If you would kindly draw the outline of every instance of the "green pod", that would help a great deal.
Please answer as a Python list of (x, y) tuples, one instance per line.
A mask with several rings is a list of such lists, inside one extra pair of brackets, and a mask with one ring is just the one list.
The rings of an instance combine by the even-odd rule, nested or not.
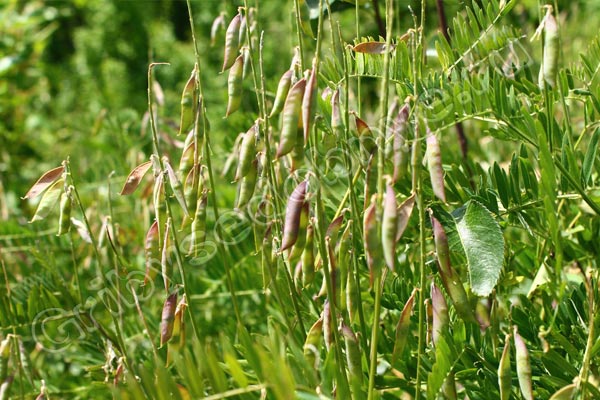
[(70, 186), (66, 191), (61, 194), (59, 212), (59, 227), (58, 231), (57, 236), (60, 236), (64, 234), (69, 232), (71, 225), (70, 217), (72, 207), (71, 190)]
[[(197, 202), (198, 194), (202, 190), (200, 177), (201, 173), (201, 167), (199, 164), (191, 168), (190, 170), (185, 178), (183, 191), (184, 193), (184, 199), (190, 213), (190, 217), (196, 212), (196, 206)], [(181, 227), (185, 227), (190, 220), (190, 218), (185, 218)]]
[(242, 16), (238, 13), (230, 22), (226, 31), (225, 36), (224, 59), (222, 70), (222, 72), (228, 69), (233, 65), (235, 61), (240, 47), (240, 43), (239, 39), (241, 23)]
[(157, 221), (154, 222), (149, 229), (146, 234), (144, 249), (145, 257), (145, 272), (144, 285), (148, 284), (148, 282), (153, 282), (158, 270), (155, 266), (159, 264), (161, 260), (160, 254), (159, 227)]
[(343, 135), (344, 127), (341, 112), (340, 101), (339, 97), (340, 93), (340, 89), (336, 89), (333, 93), (331, 97), (331, 127), (334, 134), (339, 141)]
[(386, 263), (390, 270), (394, 271), (395, 267), (396, 240), (397, 234), (397, 204), (395, 194), (392, 185), (388, 182), (384, 199), (382, 223), (382, 235), (381, 233), (383, 253)]
[(432, 320), (432, 329), (431, 336), (434, 347), (435, 346), (440, 336), (448, 329), (449, 323), (449, 318), (447, 304), (439, 288), (433, 283), (431, 285), (431, 290)]
[(10, 376), (0, 384), (0, 400), (9, 400), (10, 398), (10, 391), (14, 378), (13, 376)]
[(310, 9), (308, 5), (306, 0), (299, 0), (298, 5), (300, 13), (301, 28), (304, 33), (309, 37), (314, 38), (314, 34), (312, 29), (310, 17)]
[(573, 383), (563, 387), (557, 391), (551, 396), (549, 400), (570, 400), (575, 398), (574, 395), (576, 394), (577, 390), (577, 385)]
[(291, 163), (290, 172), (293, 172), (300, 168), (304, 162), (305, 153), (304, 142), (304, 138), (302, 129), (297, 129), (297, 135), (295, 144), (290, 154), (291, 156)]
[(305, 341), (303, 348), (303, 352), (308, 364), (316, 370), (318, 370), (319, 365), (320, 361), (320, 354), (321, 340), (323, 333), (323, 317), (321, 317), (310, 328)]
[[(352, 385), (353, 391), (359, 391), (363, 381), (362, 360), (362, 354), (360, 350), (358, 339), (350, 327), (343, 323), (341, 327), (341, 332), (345, 342), (346, 352), (346, 356), (350, 381)], [(360, 393), (355, 393), (355, 397), (360, 395)]]
[(453, 371), (448, 373), (448, 374), (442, 385), (441, 392), (445, 400), (457, 400), (458, 399), (455, 380), (455, 375)]
[(293, 262), (301, 256), (304, 250), (306, 243), (307, 231), (309, 220), (309, 202), (304, 202), (301, 209), (300, 217), (298, 227), (298, 236), (296, 242), (295, 242), (289, 255), (290, 262)]
[(245, 133), (241, 143), (239, 153), (239, 161), (238, 166), (235, 177), (235, 181), (239, 180), (248, 174), (251, 168), (252, 162), (256, 157), (256, 137), (258, 133), (258, 121)]
[(511, 363), (510, 361), (511, 357), (510, 334), (506, 334), (504, 347), (499, 364), (498, 369), (498, 380), (500, 396), (500, 400), (509, 400), (511, 392), (512, 384)]
[(364, 213), (363, 224), (363, 229), (365, 252), (367, 263), (370, 274), (370, 283), (373, 284), (374, 277), (381, 272), (381, 266), (383, 258), (381, 242), (379, 233), (380, 231), (376, 215), (376, 196), (374, 195), (371, 199), (371, 204)]
[(433, 230), (436, 253), (440, 275), (443, 284), (449, 296), (452, 301), (457, 312), (463, 320), (476, 323), (473, 310), (471, 306), (467, 295), (459, 275), (451, 266), (448, 239), (441, 224), (432, 214), (431, 219)]
[(378, 173), (377, 168), (377, 159), (376, 154), (372, 154), (369, 158), (366, 169), (365, 183), (364, 194), (364, 208), (368, 207), (370, 203), (372, 195), (377, 192), (377, 177)]
[(341, 310), (347, 310), (347, 286), (349, 266), (351, 261), (350, 258), (352, 243), (352, 237), (351, 233), (352, 225), (352, 220), (349, 220), (344, 231), (341, 235), (337, 252), (337, 258), (338, 274), (337, 278), (339, 285), (339, 297), (338, 303)]
[(442, 166), (441, 151), (439, 143), (435, 134), (434, 135), (427, 126), (426, 145), (427, 143), (427, 161), (433, 192), (438, 199), (445, 203), (446, 199), (444, 187), (444, 172)]
[(410, 333), (410, 319), (414, 306), (414, 302), (417, 290), (416, 288), (415, 288), (406, 302), (401, 313), (400, 318), (396, 326), (395, 333), (395, 341), (392, 356), (392, 365), (394, 365), (396, 360), (398, 360), (402, 355)]
[(191, 227), (191, 234), (189, 254), (197, 257), (199, 252), (202, 250), (206, 239), (206, 214), (208, 198), (207, 192), (205, 189), (197, 202), (195, 215)]
[(393, 141), (393, 167), (394, 165), (393, 181), (397, 182), (408, 162), (408, 151), (405, 138), (408, 124), (409, 110), (408, 104), (405, 104), (399, 111), (394, 121), (392, 129)]
[(302, 78), (291, 88), (286, 98), (283, 110), (282, 121), (282, 126), (279, 146), (278, 146), (276, 158), (279, 158), (289, 153), (294, 147), (297, 142), (297, 131), (301, 123), (300, 117), (306, 84), (306, 79)]
[(218, 34), (221, 29), (225, 29), (225, 15), (226, 14), (222, 13), (214, 19), (212, 25), (211, 23), (210, 37), (210, 41), (211, 47), (215, 45), (216, 39)]
[(313, 60), (313, 67), (306, 83), (305, 90), (302, 102), (302, 121), (304, 137), (304, 143), (308, 143), (311, 128), (315, 117), (317, 100), (317, 85), (316, 60)]
[(360, 118), (354, 113), (355, 121), (359, 142), (361, 146), (361, 163), (364, 167), (368, 162), (370, 155), (374, 153), (377, 148), (376, 139), (373, 134), (370, 128), (366, 122)]
[(515, 325), (513, 329), (515, 348), (515, 355), (517, 375), (520, 389), (524, 399), (527, 400), (533, 400), (532, 373), (529, 353), (524, 340), (518, 333), (517, 327)]
[(166, 157), (163, 157), (163, 164), (165, 168), (171, 189), (176, 199), (180, 205), (186, 217), (189, 217), (189, 211), (186, 203), (182, 184), (174, 170)]
[(240, 209), (244, 208), (248, 203), (252, 197), (254, 193), (258, 176), (258, 158), (255, 158), (252, 162), (250, 170), (246, 176), (240, 181), (239, 192), (237, 204), (237, 208)]
[(196, 145), (193, 140), (187, 144), (182, 153), (179, 164), (178, 171), (179, 179), (184, 180), (191, 169), (194, 165), (195, 157), (195, 151)]
[(269, 118), (272, 118), (278, 115), (283, 110), (286, 98), (290, 89), (293, 75), (293, 70), (290, 69), (283, 74), (279, 81), (273, 105)]
[(306, 228), (306, 239), (304, 249), (302, 253), (301, 259), (302, 263), (302, 274), (303, 286), (307, 287), (314, 281), (315, 277), (315, 265), (314, 242), (314, 231), (313, 222), (314, 221), (310, 220)]
[(167, 358), (166, 365), (168, 366), (172, 364), (173, 354), (178, 354), (185, 343), (185, 323), (183, 317), (185, 311), (187, 307), (187, 303), (185, 293), (179, 302), (176, 307), (175, 312), (172, 331), (171, 338), (167, 343)]
[(160, 170), (160, 166), (154, 164), (158, 164), (158, 160), (153, 154), (151, 158), (153, 165), (155, 180), (153, 186), (153, 205), (155, 213), (155, 220), (157, 221), (159, 229), (158, 236), (160, 242), (162, 239), (162, 235), (163, 233), (162, 228), (166, 219), (166, 204), (165, 197), (164, 180), (164, 176)]
[(172, 292), (167, 298), (164, 303), (161, 316), (160, 333), (160, 345), (161, 347), (171, 339), (173, 332), (175, 316), (176, 307), (177, 303), (177, 292)]
[(286, 208), (282, 242), (280, 253), (292, 247), (297, 241), (299, 234), (300, 220), (302, 211), (305, 201), (308, 182), (305, 180), (296, 187), (290, 196)]
[(164, 285), (165, 291), (169, 292), (171, 283), (171, 278), (173, 271), (171, 256), (170, 237), (171, 222), (171, 218), (167, 217), (164, 234), (162, 251), (161, 252), (161, 274), (163, 278)]
[(558, 67), (559, 49), (559, 35), (557, 22), (550, 7), (545, 17), (544, 30), (543, 64), (542, 66), (543, 70), (542, 76), (543, 80), (539, 85), (543, 88), (547, 83), (551, 87), (556, 87), (556, 79)]
[(354, 272), (353, 264), (350, 262), (347, 277), (345, 292), (346, 290), (346, 307), (351, 322), (354, 323), (358, 320), (358, 309), (359, 305), (358, 298), (359, 298), (358, 287), (355, 279)]
[(243, 55), (239, 55), (236, 59), (231, 67), (228, 77), (228, 103), (225, 117), (227, 117), (239, 109), (242, 100), (243, 78)]
[(7, 337), (3, 339), (0, 343), (0, 382), (4, 382), (8, 376), (8, 365), (10, 354), (12, 340), (12, 336), (8, 335)]
[(263, 289), (266, 290), (271, 282), (272, 282), (276, 279), (277, 273), (276, 262), (274, 257), (273, 246), (273, 239), (271, 233), (271, 225), (269, 224), (265, 232), (264, 238), (262, 240), (261, 263), (263, 279)]
[(195, 66), (183, 90), (180, 103), (181, 107), (180, 125), (178, 135), (181, 135), (189, 130), (194, 122), (194, 120), (196, 113), (196, 108), (198, 105), (197, 66)]

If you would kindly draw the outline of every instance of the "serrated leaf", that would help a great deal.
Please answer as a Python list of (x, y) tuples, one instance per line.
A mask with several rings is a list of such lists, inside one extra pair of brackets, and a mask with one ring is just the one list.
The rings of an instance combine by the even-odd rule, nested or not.
[(464, 215), (456, 222), (457, 232), (466, 256), (472, 292), (480, 296), (488, 296), (497, 282), (503, 265), (504, 247), (504, 239), (499, 225), (488, 210), (478, 202), (471, 200), (467, 205)]
[(64, 170), (64, 166), (59, 166), (44, 173), (29, 190), (25, 196), (21, 199), (28, 199), (33, 198), (37, 196), (54, 183), (62, 174)]

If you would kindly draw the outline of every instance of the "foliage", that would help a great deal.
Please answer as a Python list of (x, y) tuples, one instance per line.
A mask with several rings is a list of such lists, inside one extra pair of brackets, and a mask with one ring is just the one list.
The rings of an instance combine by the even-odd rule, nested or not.
[[(501, 398), (500, 387), (508, 387), (514, 398), (554, 398), (600, 398), (598, 352), (598, 243), (600, 206), (598, 148), (600, 37), (591, 38), (580, 22), (598, 6), (592, 1), (556, 2), (543, 9), (536, 1), (516, 1), (444, 2), (450, 35), (439, 32), (436, 2), (390, 1), (186, 2), (10, 2), (0, 6), (0, 17), (6, 21), (0, 41), (0, 249), (3, 283), (0, 287), (0, 396), (62, 398), (406, 398)], [(546, 79), (544, 64), (552, 50), (544, 39), (552, 16), (558, 19), (561, 59), (556, 79)], [(222, 71), (224, 47), (241, 56), (243, 67)], [(501, 371), (504, 345), (512, 349), (507, 369)], [(278, 90), (279, 78), (289, 69), (292, 82)], [(284, 103), (281, 112), (270, 113), (276, 97)], [(243, 24), (226, 31), (237, 12)], [(240, 105), (225, 118), (227, 103)], [(191, 127), (180, 135), (180, 120)]]

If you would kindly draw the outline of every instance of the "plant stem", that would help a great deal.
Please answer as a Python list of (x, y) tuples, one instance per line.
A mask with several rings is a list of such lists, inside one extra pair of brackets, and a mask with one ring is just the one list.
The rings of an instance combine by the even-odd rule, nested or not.
[[(300, 4), (299, 0), (294, 0), (294, 4), (296, 17), (297, 33), (297, 37), (299, 49), (300, 65), (302, 72), (306, 67), (304, 55), (304, 46), (302, 34), (302, 24), (301, 17)], [(317, 47), (319, 43), (317, 39)]]
[(368, 400), (371, 400), (375, 398), (375, 393), (374, 389), (375, 383), (375, 377), (377, 368), (377, 346), (379, 331), (379, 317), (381, 310), (381, 300), (383, 288), (383, 282), (382, 275), (386, 276), (387, 268), (384, 268), (383, 273), (377, 272), (374, 277), (373, 286), (375, 289), (375, 300), (373, 314), (374, 322), (371, 331), (370, 358), (369, 356), (369, 371), (368, 394)]
[(579, 382), (578, 382), (581, 398), (585, 399), (586, 389), (588, 380), (590, 361), (591, 362), (592, 349), (594, 345), (595, 335), (595, 325), (596, 307), (594, 289), (591, 282), (592, 278), (585, 277), (585, 271), (582, 271), (586, 288), (588, 295), (588, 335), (582, 365), (579, 376)]

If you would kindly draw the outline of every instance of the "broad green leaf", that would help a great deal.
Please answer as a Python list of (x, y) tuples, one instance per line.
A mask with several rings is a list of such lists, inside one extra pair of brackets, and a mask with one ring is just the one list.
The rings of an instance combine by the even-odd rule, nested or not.
[(600, 138), (600, 128), (597, 128), (593, 134), (590, 140), (587, 151), (584, 158), (582, 169), (582, 180), (585, 185), (589, 185), (591, 180), (591, 176), (599, 142)]
[(498, 280), (502, 268), (504, 255), (504, 240), (500, 227), (489, 211), (482, 205), (475, 201), (470, 201), (467, 205), (465, 213), (456, 223), (457, 229), (466, 257), (470, 277), (471, 289), (476, 295), (487, 296), (492, 291)]

